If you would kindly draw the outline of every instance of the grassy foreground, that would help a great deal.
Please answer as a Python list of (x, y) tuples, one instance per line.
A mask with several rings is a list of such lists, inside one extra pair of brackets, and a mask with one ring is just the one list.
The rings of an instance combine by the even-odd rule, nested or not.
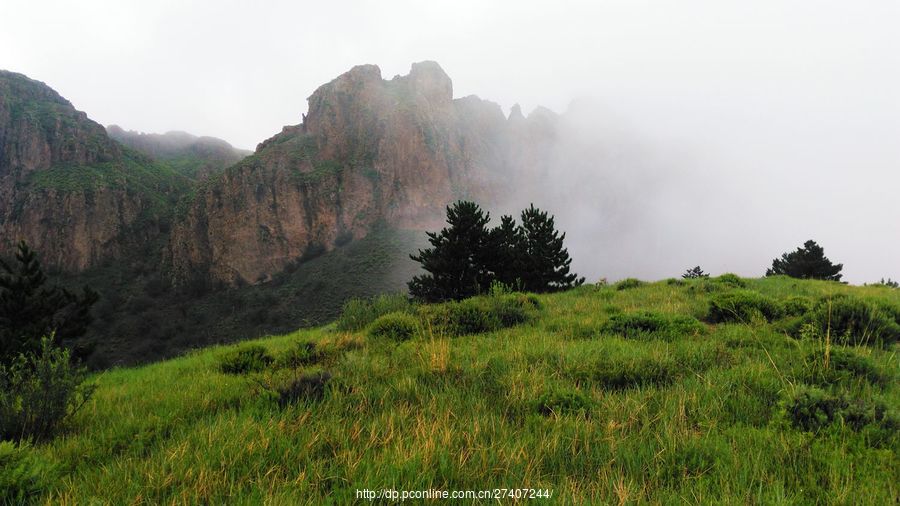
[[(886, 422), (856, 425), (839, 420), (808, 431), (790, 421), (791, 402), (811, 385), (818, 391), (895, 408), (900, 405), (897, 347), (831, 346), (832, 369), (842, 368), (836, 357), (853, 357), (854, 366), (835, 374), (821, 374), (825, 343), (816, 337), (789, 338), (784, 322), (752, 317), (747, 323), (676, 324), (664, 332), (616, 333), (607, 323), (613, 316), (645, 311), (704, 319), (712, 296), (735, 289), (726, 283), (700, 279), (683, 284), (661, 282), (627, 288), (586, 286), (572, 291), (539, 297), (540, 307), (530, 322), (493, 332), (450, 338), (426, 329), (424, 335), (402, 343), (367, 337), (366, 332), (338, 332), (334, 325), (255, 341), (277, 358), (303, 342), (315, 342), (316, 357), (295, 370), (276, 362), (256, 374), (223, 374), (219, 368), (223, 356), (248, 344), (209, 348), (184, 357), (138, 368), (113, 370), (94, 377), (99, 386), (92, 400), (75, 417), (67, 434), (27, 450), (45, 466), (40, 500), (53, 504), (272, 503), (355, 503), (357, 489), (445, 489), (550, 488), (553, 503), (784, 503), (897, 504), (900, 492), (897, 428)], [(841, 293), (900, 306), (900, 291), (874, 287), (850, 287), (833, 283), (770, 278), (746, 281), (746, 288), (781, 301), (797, 295), (815, 298)], [(323, 393), (283, 407), (263, 385), (325, 369), (333, 376)]]

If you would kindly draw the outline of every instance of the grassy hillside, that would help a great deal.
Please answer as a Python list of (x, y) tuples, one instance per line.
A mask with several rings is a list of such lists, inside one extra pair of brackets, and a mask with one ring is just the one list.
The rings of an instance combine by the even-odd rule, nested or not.
[[(551, 490), (554, 502), (645, 503), (829, 503), (896, 504), (900, 496), (900, 440), (895, 409), (900, 405), (897, 346), (841, 345), (839, 304), (824, 335), (808, 324), (813, 304), (824, 297), (837, 302), (846, 294), (875, 305), (884, 315), (900, 308), (900, 290), (778, 278), (754, 280), (728, 279), (586, 287), (542, 297), (528, 322), (496, 331), (453, 337), (427, 323), (416, 338), (403, 342), (369, 336), (365, 330), (342, 332), (333, 325), (255, 341), (276, 359), (261, 371), (230, 375), (221, 372), (222, 359), (249, 344), (209, 348), (175, 360), (132, 369), (117, 369), (98, 375), (96, 395), (74, 419), (67, 435), (26, 451), (47, 469), (38, 483), (41, 501), (58, 504), (260, 503), (345, 503), (355, 499), (355, 489), (482, 489), (527, 487)], [(283, 405), (264, 385), (278, 385), (297, 375), (306, 375), (297, 402)], [(760, 311), (722, 311), (726, 293), (756, 300)], [(321, 370), (333, 378), (319, 391)], [(827, 334), (829, 365), (824, 365)]]

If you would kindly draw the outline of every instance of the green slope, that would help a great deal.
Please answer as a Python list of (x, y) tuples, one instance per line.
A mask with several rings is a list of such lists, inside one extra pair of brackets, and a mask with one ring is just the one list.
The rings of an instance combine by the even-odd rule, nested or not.
[[(796, 323), (785, 317), (770, 323), (756, 315), (745, 323), (698, 324), (689, 318), (705, 316), (711, 298), (736, 289), (724, 281), (699, 280), (685, 283), (661, 282), (625, 289), (590, 286), (539, 298), (541, 307), (533, 321), (500, 331), (452, 338), (426, 331), (425, 336), (399, 344), (335, 330), (333, 325), (255, 341), (277, 356), (303, 342), (314, 342), (319, 356), (298, 370), (273, 366), (261, 373), (229, 376), (218, 371), (219, 359), (233, 347), (212, 347), (178, 359), (139, 368), (113, 370), (96, 376), (96, 396), (74, 419), (68, 434), (30, 451), (55, 468), (44, 476), (42, 499), (51, 503), (96, 504), (158, 503), (345, 503), (355, 501), (357, 489), (483, 489), (528, 487), (552, 490), (554, 503), (802, 503), (896, 504), (900, 495), (899, 427), (883, 421), (857, 427), (836, 422), (812, 432), (792, 425), (784, 409), (811, 384), (833, 396), (846, 395), (868, 405), (900, 406), (897, 348), (830, 346), (832, 375), (821, 373), (825, 346), (820, 338), (791, 338), (783, 331)], [(745, 281), (747, 288), (783, 302), (794, 295), (815, 298), (849, 294), (889, 307), (900, 308), (900, 290), (778, 278)], [(260, 385), (324, 369), (334, 376), (323, 396), (283, 408)], [(656, 333), (628, 333), (625, 315), (645, 311), (661, 322), (682, 322)]]

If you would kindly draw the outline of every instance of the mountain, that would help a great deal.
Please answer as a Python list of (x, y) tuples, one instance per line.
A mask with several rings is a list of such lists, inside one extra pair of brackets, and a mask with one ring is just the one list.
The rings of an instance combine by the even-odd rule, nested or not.
[(73, 107), (71, 103), (43, 83), (12, 72), (0, 71), (0, 250), (8, 252), (18, 240), (25, 240), (41, 253), (45, 264), (68, 271), (80, 271), (107, 261), (125, 261), (137, 246), (151, 243), (166, 231), (171, 208), (187, 181), (166, 167), (155, 164), (147, 157), (123, 146), (108, 137), (104, 128)]
[(212, 137), (199, 137), (185, 132), (173, 131), (164, 134), (142, 133), (124, 129), (117, 125), (110, 125), (106, 129), (109, 136), (118, 142), (161, 162), (168, 164), (180, 174), (195, 180), (202, 180), (241, 160), (253, 152), (235, 148), (224, 140)]
[(408, 75), (385, 79), (376, 65), (360, 65), (317, 89), (309, 98), (308, 114), (258, 146), (250, 156), (220, 140), (183, 133), (143, 134), (112, 126), (104, 129), (43, 83), (6, 71), (0, 76), (0, 256), (9, 255), (18, 239), (26, 239), (65, 286), (90, 285), (102, 294), (83, 348), (95, 347), (89, 365), (95, 368), (155, 360), (201, 346), (321, 324), (337, 316), (348, 298), (401, 290), (419, 268), (408, 256), (424, 245), (424, 231), (443, 225), (445, 205), (466, 197), (492, 208), (537, 174), (547, 174), (547, 154), (556, 143), (558, 117), (542, 108), (525, 117), (517, 106), (507, 118), (497, 104), (471, 96), (454, 99), (452, 81), (435, 62), (414, 63)]
[(543, 143), (534, 137), (553, 125), (550, 111), (525, 118), (519, 112), (507, 119), (498, 105), (472, 96), (454, 99), (452, 82), (437, 63), (414, 63), (408, 75), (384, 80), (377, 65), (360, 65), (317, 89), (308, 99), (309, 109), (301, 124), (284, 127), (282, 132), (261, 143), (254, 154), (216, 176), (199, 189), (173, 230), (169, 253), (174, 282), (185, 283), (194, 277), (231, 284), (264, 282), (294, 262), (364, 236), (377, 224), (417, 230), (441, 225), (446, 204), (465, 197), (486, 204), (496, 202), (518, 177), (539, 170), (532, 161), (542, 159), (528, 152), (542, 149)]

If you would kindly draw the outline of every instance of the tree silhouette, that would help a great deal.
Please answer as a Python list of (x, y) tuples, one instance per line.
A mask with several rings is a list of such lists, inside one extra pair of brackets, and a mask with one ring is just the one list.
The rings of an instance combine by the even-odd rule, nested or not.
[(703, 271), (700, 266), (697, 266), (687, 270), (682, 276), (682, 278), (687, 279), (708, 278), (709, 274)]
[(419, 251), (417, 255), (410, 255), (411, 259), (420, 263), (427, 274), (416, 276), (408, 283), (410, 295), (418, 299), (430, 302), (464, 299), (489, 288), (492, 276), (487, 269), (489, 251), (486, 247), (489, 242), (490, 234), (486, 226), (491, 217), (476, 204), (468, 201), (459, 201), (447, 207), (447, 222), (449, 226), (436, 233), (427, 232), (428, 240), (432, 247)]
[(54, 344), (83, 335), (91, 321), (90, 308), (98, 299), (98, 294), (86, 286), (80, 298), (62, 287), (46, 287), (47, 280), (36, 254), (23, 240), (18, 246), (13, 265), (0, 260), (0, 363), (7, 363), (21, 353), (29, 354), (39, 351), (42, 336), (54, 336)]
[(521, 213), (522, 222), (521, 226), (524, 266), (522, 277), (524, 288), (529, 291), (542, 292), (563, 290), (583, 284), (584, 279), (570, 272), (571, 259), (564, 245), (565, 233), (559, 234), (555, 228), (554, 217), (532, 205)]
[(784, 253), (780, 259), (774, 259), (771, 268), (766, 270), (766, 276), (779, 275), (785, 275), (796, 278), (840, 281), (843, 264), (833, 264), (824, 254), (824, 249), (811, 239), (804, 243), (803, 247), (789, 253)]

